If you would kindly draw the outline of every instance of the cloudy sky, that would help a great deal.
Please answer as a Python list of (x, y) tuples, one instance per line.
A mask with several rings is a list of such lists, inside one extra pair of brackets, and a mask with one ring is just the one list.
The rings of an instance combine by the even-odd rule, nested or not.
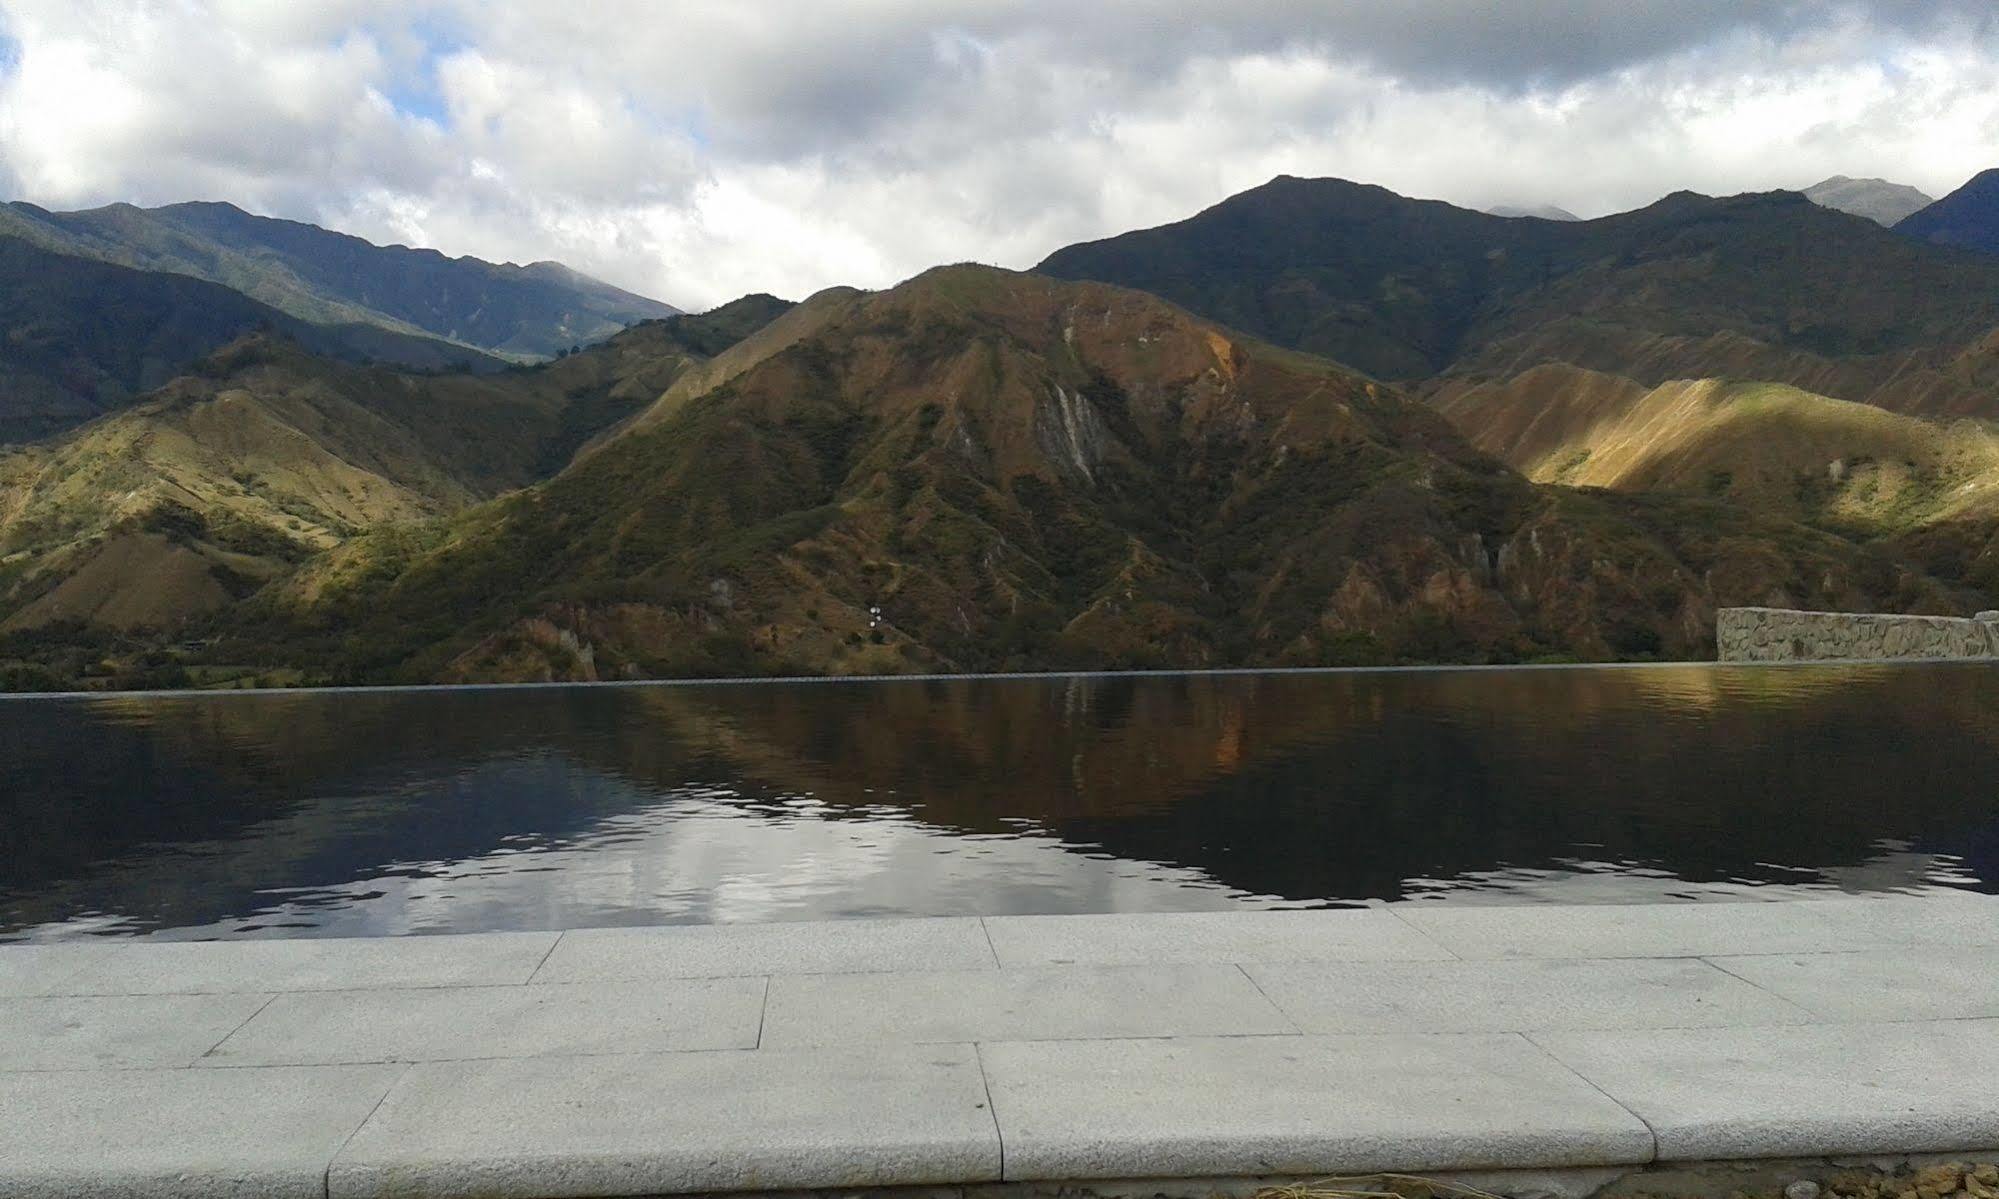
[(1681, 187), (1713, 193), (1804, 186), (1833, 173), (1886, 176), (1940, 195), (1999, 159), (1999, 4), (1984, 0), (927, 0), (0, 0), (0, 192), (56, 208), (214, 198), (367, 236), (500, 260), (553, 259), (691, 309), (760, 289), (796, 298), (829, 283), (882, 286), (938, 262), (974, 259), (1023, 268), (1068, 242), (1176, 219), (1279, 173), (1341, 176), (1470, 205), (1555, 203), (1587, 216), (1633, 207)]

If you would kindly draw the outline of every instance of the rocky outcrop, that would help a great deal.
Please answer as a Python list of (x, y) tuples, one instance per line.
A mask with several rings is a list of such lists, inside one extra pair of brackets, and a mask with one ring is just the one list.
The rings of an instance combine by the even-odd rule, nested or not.
[(1800, 611), (1752, 607), (1720, 609), (1717, 621), (1718, 660), (1725, 662), (1764, 662), (1865, 659), (1949, 659), (1999, 657), (1999, 612), (1986, 612), (1973, 619), (1931, 616)]

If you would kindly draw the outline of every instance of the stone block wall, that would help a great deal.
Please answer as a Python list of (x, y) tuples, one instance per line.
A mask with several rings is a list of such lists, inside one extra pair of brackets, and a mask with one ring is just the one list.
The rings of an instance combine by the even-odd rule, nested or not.
[(1950, 659), (1999, 657), (1999, 613), (1982, 613), (1976, 618), (1800, 611), (1766, 608), (1726, 608), (1719, 611), (1717, 623), (1718, 659), (1723, 662), (1775, 662), (1850, 659)]

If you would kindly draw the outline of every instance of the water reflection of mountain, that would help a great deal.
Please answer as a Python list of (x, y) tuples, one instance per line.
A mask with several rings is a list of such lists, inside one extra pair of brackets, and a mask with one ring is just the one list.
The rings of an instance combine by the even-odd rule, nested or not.
[[(1977, 667), (1768, 670), (1673, 669), (1112, 679), (996, 697), (952, 683), (884, 695), (869, 704), (802, 703), (797, 696), (752, 689), (728, 695), (675, 722), (706, 721), (726, 730), (730, 756), (748, 771), (830, 799), (886, 780), (929, 821), (987, 830), (1004, 814), (1027, 814), (1071, 842), (1099, 845), (1118, 856), (1193, 867), (1240, 888), (1295, 898), (1397, 896), (1408, 877), (1447, 878), (1495, 865), (1553, 868), (1585, 846), (1602, 860), (1651, 863), (1693, 881), (1798, 879), (1800, 871), (1854, 870), (1882, 856), (1884, 840), (1967, 854), (1999, 821), (1999, 670)], [(1999, 889), (1999, 863), (1984, 859), (1984, 878)]]
[[(1690, 880), (1781, 880), (1829, 873), (1891, 886), (1918, 882), (1925, 850), (1968, 855), (1987, 884), (1999, 887), (1992, 843), (1999, 820), (1999, 672), (1986, 667), (1731, 671), (1704, 669), (1229, 676), (143, 698), (0, 705), (0, 726), (22, 750), (0, 769), (0, 819), (11, 832), (0, 872), (1, 919), (15, 927), (92, 911), (148, 911), (166, 924), (200, 924), (257, 906), (259, 891), (369, 879), (398, 863), (461, 862), (518, 850), (543, 852), (696, 805), (743, 816), (742, 838), (809, 821), (901, 822), (948, 839), (910, 840), (901, 860), (853, 860), (855, 872), (903, 871), (952, 837), (1044, 833), (1043, 857), (1077, 844), (1257, 894), (1309, 899), (1399, 896), (1409, 878), (1447, 879), (1497, 868), (1558, 869), (1573, 855), (1651, 864)], [(1917, 853), (1886, 854), (1883, 842), (1909, 842)], [(815, 799), (808, 817), (786, 798)]]

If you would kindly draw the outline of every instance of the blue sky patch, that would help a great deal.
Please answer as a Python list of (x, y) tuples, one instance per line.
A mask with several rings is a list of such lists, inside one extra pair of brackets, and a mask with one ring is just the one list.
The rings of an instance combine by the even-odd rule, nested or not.
[(437, 77), (437, 65), (445, 58), (465, 48), (470, 43), (436, 20), (427, 18), (412, 24), (409, 31), (422, 41), (425, 50), (413, 70), (390, 81), (383, 94), (398, 111), (404, 114), (431, 121), (444, 128), (450, 128), (449, 116)]

